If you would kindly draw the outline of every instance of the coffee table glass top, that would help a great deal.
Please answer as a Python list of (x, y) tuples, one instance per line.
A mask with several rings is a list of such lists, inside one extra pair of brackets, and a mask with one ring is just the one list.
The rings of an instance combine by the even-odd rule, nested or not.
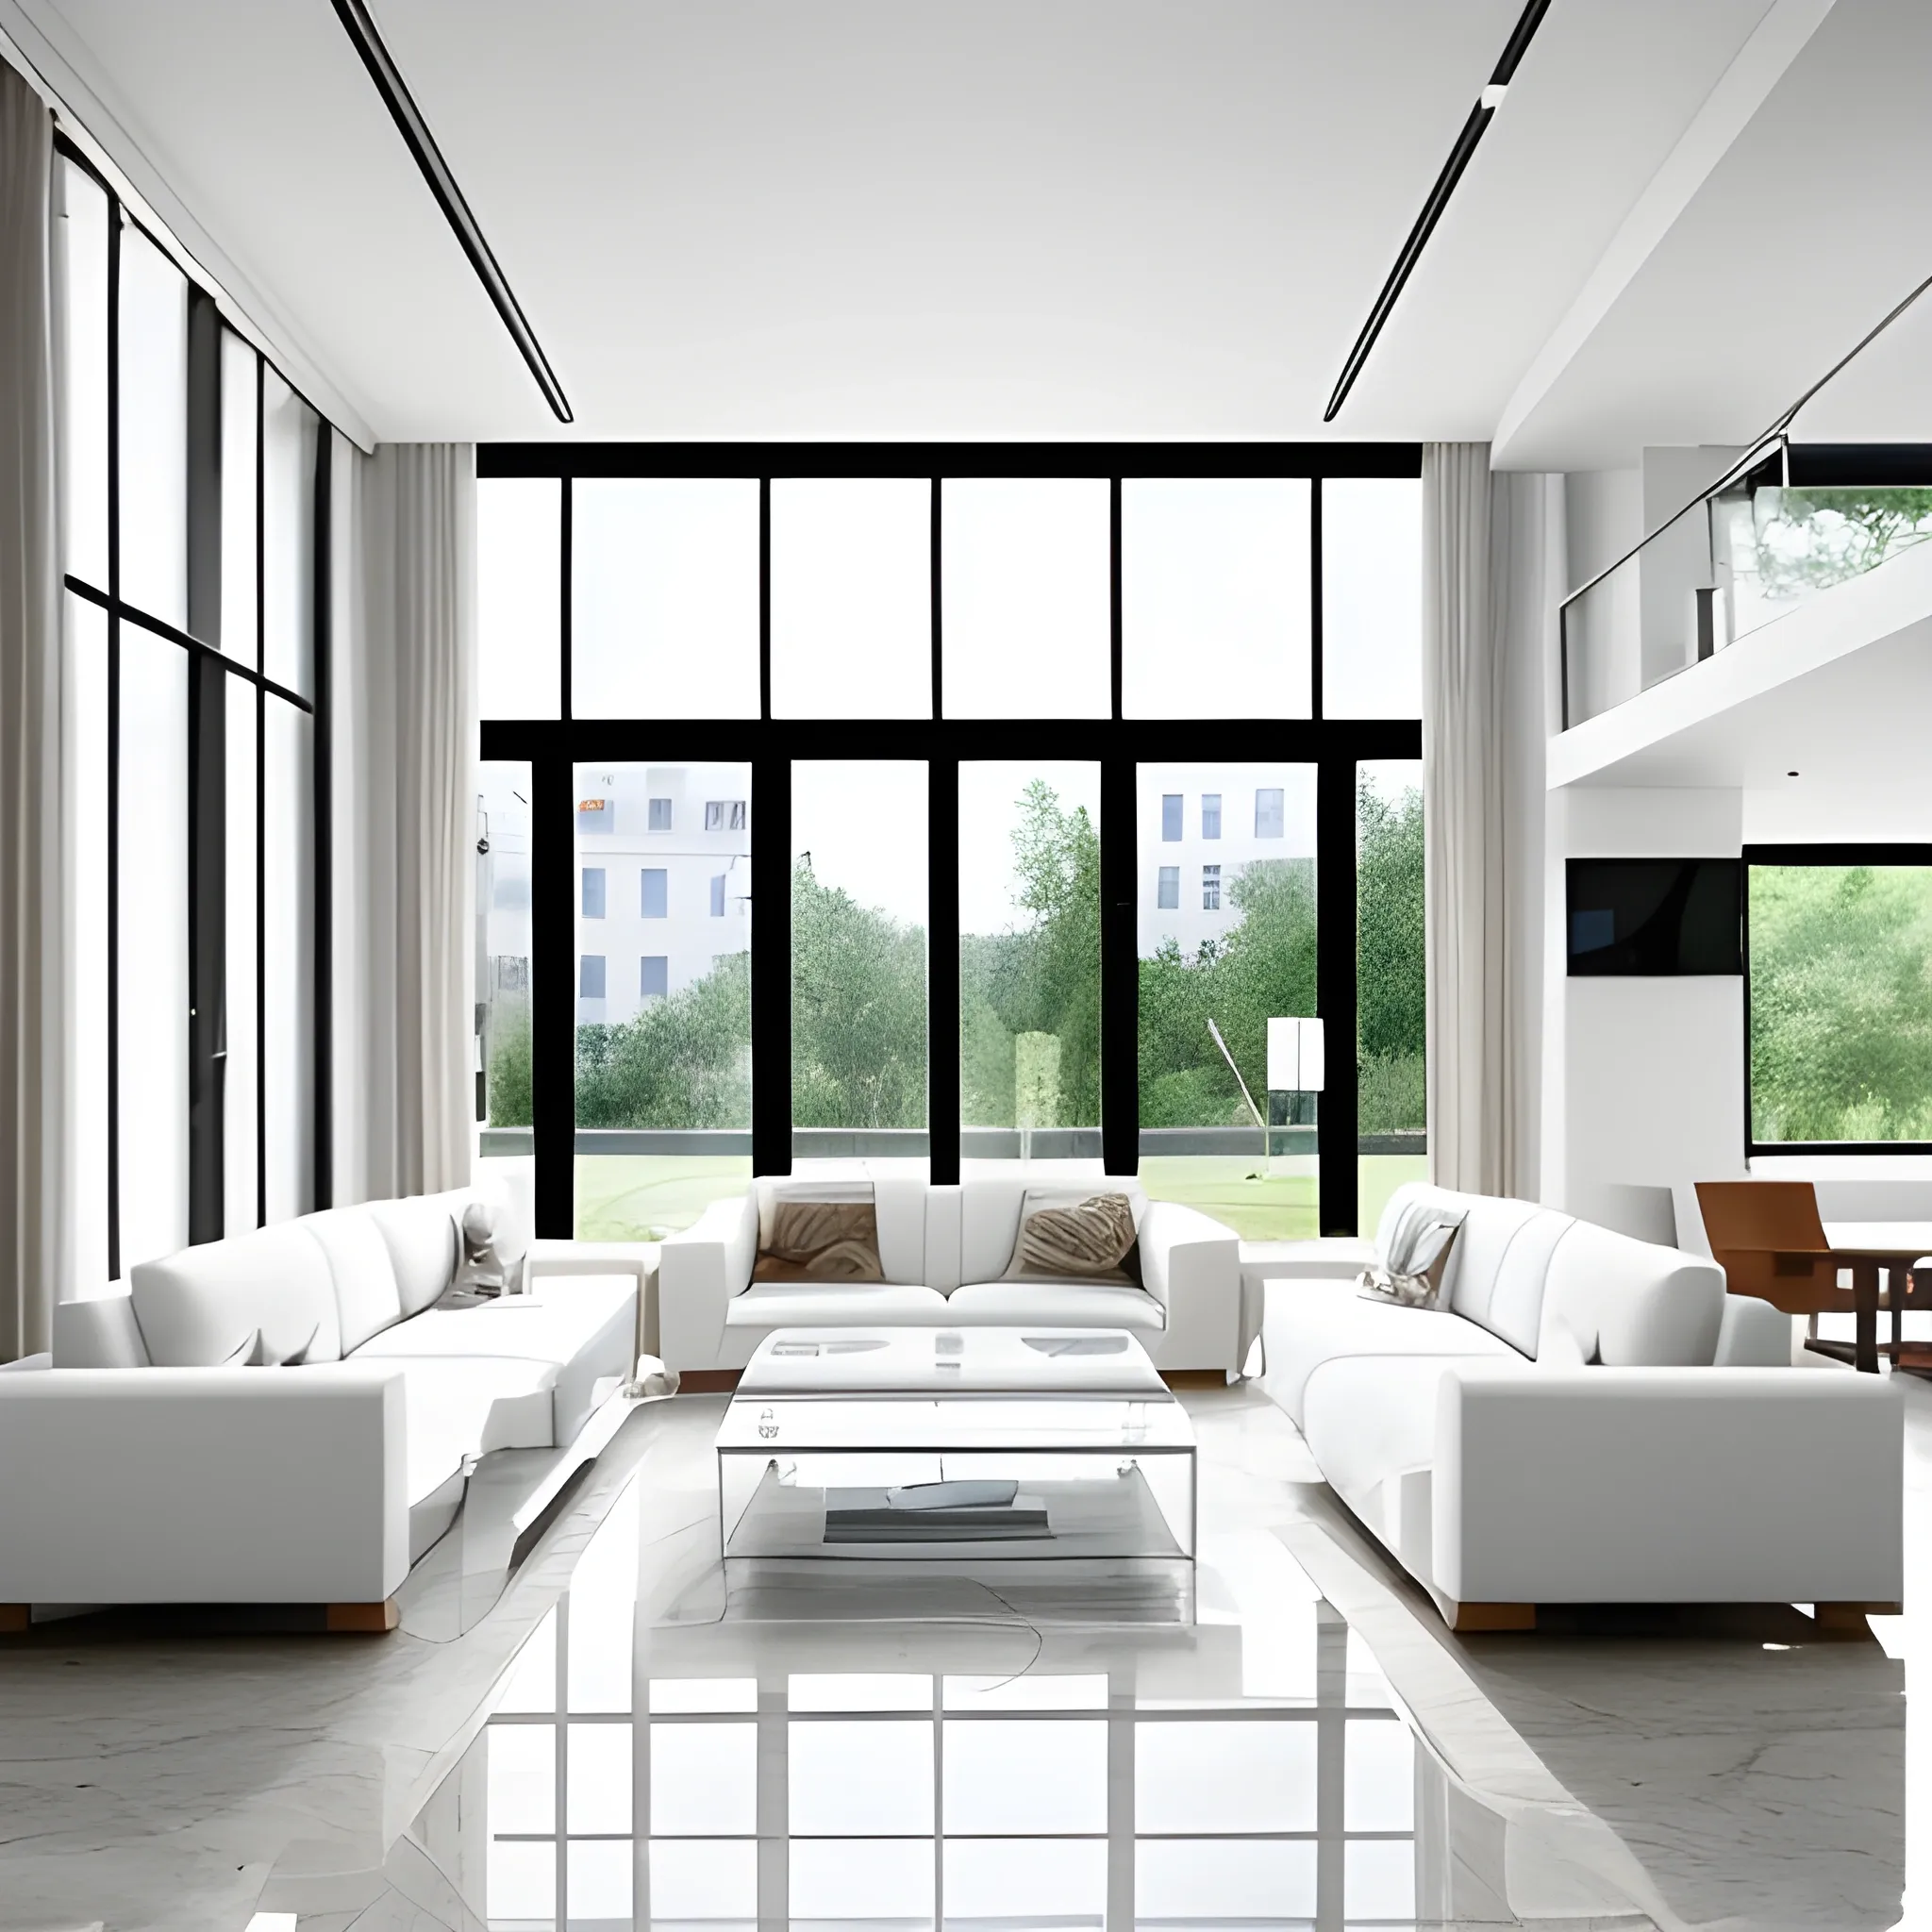
[(1027, 1395), (1128, 1394), (1172, 1402), (1168, 1390), (1137, 1338), (1123, 1330), (1071, 1329), (1041, 1325), (1028, 1328), (856, 1327), (779, 1329), (761, 1341), (741, 1375), (737, 1393), (741, 1401), (755, 1395), (839, 1396), (974, 1393)]

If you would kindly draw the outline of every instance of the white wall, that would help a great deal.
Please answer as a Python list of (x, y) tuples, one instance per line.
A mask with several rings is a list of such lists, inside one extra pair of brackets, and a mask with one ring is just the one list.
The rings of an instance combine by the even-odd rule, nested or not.
[[(1621, 571), (1570, 610), (1568, 621), (1571, 712), (1579, 719), (1609, 708), (1641, 690), (1641, 628), (1637, 575), (1634, 566)], [(1568, 588), (1583, 586), (1640, 542), (1644, 531), (1641, 473), (1635, 469), (1577, 473), (1565, 477), (1565, 535)]]
[[(1561, 1061), (1552, 1098), (1560, 1113), (1560, 1164), (1545, 1172), (1545, 1198), (1586, 1218), (1622, 1226), (1633, 1209), (1627, 1190), (1670, 1188), (1678, 1204), (1680, 1233), (1692, 1183), (1744, 1175), (1742, 982), (1740, 977), (1563, 978), (1554, 988), (1547, 1039)], [(1734, 857), (1742, 845), (1741, 793), (1736, 791), (1574, 788), (1557, 794), (1552, 827), (1565, 857)], [(1558, 941), (1566, 912), (1559, 877), (1546, 908)]]
[(1665, 523), (1718, 480), (1737, 460), (1742, 450), (1716, 446), (1650, 447), (1642, 452), (1641, 489), (1643, 530), (1659, 532), (1639, 561), (1641, 641), (1640, 672), (1645, 687), (1696, 660), (1693, 589), (1713, 586), (1708, 524), (1702, 509), (1682, 516), (1666, 529)]

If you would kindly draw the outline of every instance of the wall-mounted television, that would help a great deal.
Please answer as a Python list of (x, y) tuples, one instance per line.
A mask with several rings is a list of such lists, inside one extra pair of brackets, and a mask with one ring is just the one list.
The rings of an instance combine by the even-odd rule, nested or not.
[(1571, 858), (1567, 865), (1567, 959), (1571, 976), (1645, 976), (1734, 974), (1741, 974), (1742, 864), (1739, 858)]

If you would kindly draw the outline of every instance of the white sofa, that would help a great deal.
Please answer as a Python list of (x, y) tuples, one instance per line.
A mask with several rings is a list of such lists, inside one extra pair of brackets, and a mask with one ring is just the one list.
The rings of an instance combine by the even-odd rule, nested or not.
[[(1239, 1244), (1234, 1232), (1193, 1208), (1148, 1199), (1132, 1179), (1040, 1173), (969, 1178), (953, 1186), (876, 1171), (863, 1174), (873, 1184), (882, 1282), (754, 1283), (760, 1202), (784, 1183), (761, 1178), (745, 1196), (715, 1203), (691, 1229), (667, 1237), (660, 1250), (658, 1302), (660, 1351), (667, 1365), (683, 1373), (742, 1369), (764, 1336), (780, 1327), (880, 1324), (954, 1327), (1048, 1323), (1058, 1326), (1124, 1328), (1137, 1333), (1157, 1366), (1166, 1370), (1239, 1370), (1242, 1355)], [(1024, 1193), (1042, 1187), (1127, 1195), (1136, 1220), (1142, 1288), (1082, 1282), (1003, 1281), (1014, 1250)]]
[[(385, 1604), (462, 1504), (465, 1460), (497, 1449), (568, 1446), (633, 1371), (641, 1279), (636, 1268), (591, 1276), (532, 1262), (525, 1292), (467, 1309), (435, 1307), (458, 1266), (458, 1224), (474, 1190), (324, 1211), (134, 1267), (128, 1293), (58, 1308), (52, 1367), (0, 1377), (0, 1468), (32, 1474), (0, 1485), (0, 1606), (191, 1602)], [(224, 1366), (258, 1331), (268, 1358), (303, 1354), (300, 1367)]]
[(1536, 1604), (1731, 1602), (1890, 1605), (1903, 1595), (1902, 1402), (1883, 1379), (1791, 1366), (1791, 1320), (1759, 1300), (1728, 1294), (1717, 1265), (1527, 1203), (1411, 1186), (1394, 1195), (1377, 1231), (1382, 1254), (1406, 1209), (1428, 1203), (1463, 1213), (1437, 1310), (1364, 1300), (1351, 1279), (1271, 1282), (1262, 1324), (1264, 1390), (1296, 1422), (1326, 1480), (1459, 1628), (1523, 1627)]

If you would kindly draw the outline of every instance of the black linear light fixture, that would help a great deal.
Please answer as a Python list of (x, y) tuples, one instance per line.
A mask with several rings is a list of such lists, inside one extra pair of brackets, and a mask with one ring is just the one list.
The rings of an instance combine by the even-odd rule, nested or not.
[(464, 253), (556, 416), (566, 425), (575, 419), (559, 382), (379, 32), (363, 0), (333, 0), (334, 8)]
[(1490, 79), (1471, 111), (1349, 354), (1323, 417), (1326, 424), (1339, 414), (1497, 108), (1552, 0), (1528, 0)]

